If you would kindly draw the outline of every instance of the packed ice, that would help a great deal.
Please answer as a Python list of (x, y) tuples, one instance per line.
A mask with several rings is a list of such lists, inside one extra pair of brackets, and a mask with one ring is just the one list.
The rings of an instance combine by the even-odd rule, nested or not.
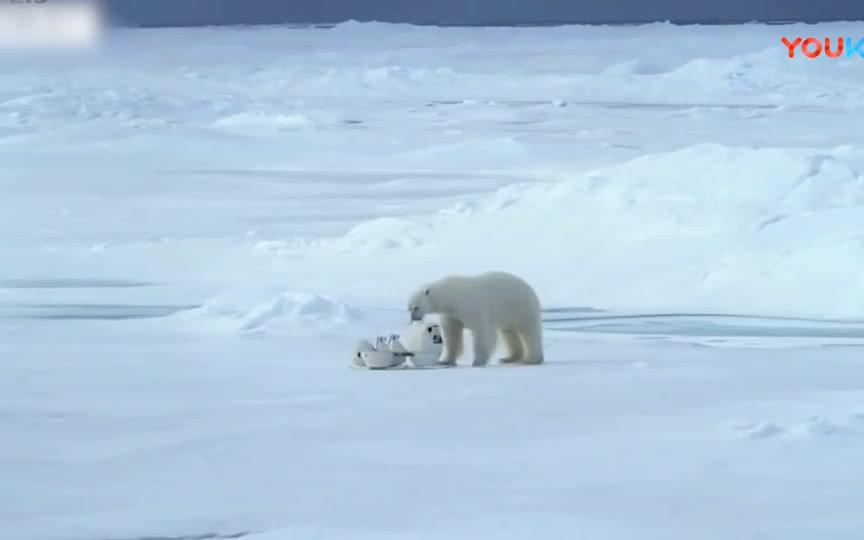
[[(864, 432), (864, 153), (864, 66), (860, 58), (788, 58), (782, 36), (858, 36), (859, 24), (684, 26), (673, 25), (452, 28), (349, 22), (330, 28), (276, 27), (112, 30), (100, 50), (53, 57), (0, 56), (0, 472), (0, 537), (19, 540), (414, 538), (763, 539), (861, 539)], [(431, 369), (351, 370), (349, 356), (359, 339), (399, 333), (408, 324), (407, 297), (417, 285), (447, 274), (510, 271), (534, 286), (544, 306), (545, 363), (541, 366)]]

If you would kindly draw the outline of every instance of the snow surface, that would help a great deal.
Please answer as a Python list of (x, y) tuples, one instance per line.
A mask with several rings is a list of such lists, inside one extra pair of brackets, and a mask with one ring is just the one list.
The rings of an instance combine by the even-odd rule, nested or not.
[[(863, 536), (864, 450), (864, 152), (864, 66), (860, 58), (789, 60), (780, 36), (858, 35), (857, 24), (512, 28), (442, 28), (346, 23), (332, 29), (256, 28), (117, 30), (98, 53), (50, 58), (5, 55), (0, 60), (0, 520), (3, 538), (26, 540), (416, 538), (745, 539), (858, 539)], [(404, 301), (415, 284), (446, 273), (509, 269), (534, 283), (545, 305), (547, 364), (539, 367), (373, 372), (349, 369), (355, 340), (400, 331), (407, 323)]]

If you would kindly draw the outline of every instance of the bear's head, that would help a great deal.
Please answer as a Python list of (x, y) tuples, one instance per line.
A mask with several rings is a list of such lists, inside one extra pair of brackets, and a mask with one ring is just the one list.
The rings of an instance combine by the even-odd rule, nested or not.
[(436, 313), (437, 309), (432, 288), (430, 285), (426, 285), (414, 292), (410, 298), (408, 307), (412, 321), (421, 321), (426, 315)]

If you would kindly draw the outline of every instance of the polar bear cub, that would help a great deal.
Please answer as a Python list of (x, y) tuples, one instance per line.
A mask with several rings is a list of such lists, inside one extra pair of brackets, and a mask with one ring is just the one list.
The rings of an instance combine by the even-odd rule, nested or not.
[(410, 297), (409, 306), (412, 320), (421, 320), (428, 314), (440, 315), (440, 324), (443, 334), (444, 347), (439, 363), (453, 365), (463, 352), (463, 330), (467, 329), (473, 334), (473, 366), (485, 366), (501, 341), (507, 350), (507, 356), (501, 359), (502, 363), (542, 364), (543, 360), (541, 310), (539, 299), (533, 289), (523, 280), (511, 274), (500, 272), (492, 272), (473, 276), (449, 276), (421, 287)]

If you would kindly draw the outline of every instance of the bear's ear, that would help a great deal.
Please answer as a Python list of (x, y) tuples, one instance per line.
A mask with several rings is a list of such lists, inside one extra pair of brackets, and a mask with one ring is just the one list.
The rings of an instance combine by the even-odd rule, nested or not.
[(430, 289), (427, 288), (425, 291), (425, 295), (428, 296), (430, 293)]

